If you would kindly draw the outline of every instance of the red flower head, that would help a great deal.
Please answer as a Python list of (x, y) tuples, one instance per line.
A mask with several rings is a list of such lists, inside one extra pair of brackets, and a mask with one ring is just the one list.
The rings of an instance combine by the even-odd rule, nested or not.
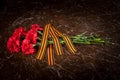
[(31, 27), (32, 30), (37, 30), (35, 31), (40, 30), (41, 30), (42, 32), (43, 28), (37, 24), (33, 24)]
[(35, 48), (34, 50), (33, 46), (28, 39), (24, 39), (22, 43), (21, 49), (22, 47), (22, 52), (26, 54), (33, 54), (35, 52)]
[(20, 42), (21, 37), (25, 35), (26, 34), (25, 30), (26, 29), (21, 27), (17, 29), (16, 29), (13, 34), (9, 39), (7, 43), (7, 47), (8, 49), (11, 53), (14, 52), (20, 52), (20, 44), (21, 40)]
[(26, 35), (26, 39), (30, 40), (31, 43), (36, 44), (36, 42), (38, 35), (37, 37), (37, 32), (34, 30), (29, 30), (27, 34)]
[(26, 35), (26, 39), (30, 40), (31, 43), (36, 44), (36, 41), (38, 37), (37, 32), (39, 30), (43, 30), (43, 28), (42, 28), (37, 24), (33, 24), (31, 27), (31, 28)]
[(22, 38), (21, 37), (21, 36), (25, 36), (26, 34), (26, 28), (20, 27), (18, 28), (14, 31), (13, 36), (14, 36), (18, 39)]
[(17, 38), (13, 36), (11, 37), (10, 37), (7, 43), (7, 47), (8, 49), (11, 53), (14, 52), (19, 52), (20, 50), (20, 40), (16, 39)]

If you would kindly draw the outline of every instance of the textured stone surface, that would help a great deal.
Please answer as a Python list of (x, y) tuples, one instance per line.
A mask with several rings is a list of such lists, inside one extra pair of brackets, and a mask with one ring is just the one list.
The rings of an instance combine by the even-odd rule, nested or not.
[[(1, 10), (0, 15), (0, 45), (0, 79), (9, 80), (33, 80), (37, 79), (56, 80), (106, 80), (119, 80), (120, 78), (120, 44), (120, 10), (119, 1), (115, 0), (105, 0), (107, 1), (101, 0), (96, 0), (92, 1), (88, 0), (70, 0), (66, 1), (62, 0), (57, 0), (47, 1), (41, 0), (41, 2), (37, 1), (31, 1), (25, 0), (27, 1), (20, 0), (16, 2), (13, 0), (8, 0), (7, 4), (4, 5), (7, 6)], [(70, 55), (70, 53), (64, 48), (64, 55), (60, 57), (56, 57), (56, 59), (57, 65), (52, 67), (47, 65), (45, 60), (42, 62), (35, 59), (35, 55), (32, 55), (28, 56), (17, 54), (19, 55), (10, 55), (7, 50), (6, 47), (6, 43), (8, 39), (11, 35), (15, 28), (19, 27), (20, 25), (24, 26), (28, 28), (31, 24), (36, 23), (40, 24), (43, 27), (49, 22), (53, 23), (56, 27), (60, 31), (69, 35), (75, 35), (83, 32), (87, 32), (87, 35), (92, 34), (98, 34), (102, 37), (105, 38), (110, 38), (110, 41), (116, 43), (113, 45), (85, 45), (79, 44), (81, 45), (76, 45), (78, 52), (74, 55)]]

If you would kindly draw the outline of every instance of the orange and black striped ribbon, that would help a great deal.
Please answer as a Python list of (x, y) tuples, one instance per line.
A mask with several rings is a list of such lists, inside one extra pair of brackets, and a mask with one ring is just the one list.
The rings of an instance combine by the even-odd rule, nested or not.
[(72, 53), (75, 53), (77, 51), (73, 44), (72, 43), (72, 42), (69, 38), (68, 36), (64, 35), (61, 33), (56, 29), (52, 26), (51, 27), (53, 31), (54, 29), (54, 31), (58, 36), (63, 37), (63, 38), (65, 41), (69, 49)]
[[(51, 35), (54, 42), (54, 43), (56, 50), (56, 51), (58, 55), (62, 55), (62, 51), (63, 53), (61, 46), (61, 44), (60, 44), (58, 36), (56, 35), (54, 29), (53, 31), (52, 27), (50, 27), (50, 35)], [(51, 24), (51, 26), (52, 26), (52, 25)]]
[(43, 34), (40, 47), (38, 51), (37, 59), (41, 59), (40, 60), (42, 59), (46, 49), (47, 45), (48, 36), (49, 32), (50, 24), (46, 25), (43, 32), (45, 33)]
[[(56, 51), (58, 55), (62, 55), (63, 49), (62, 51), (61, 45), (59, 41), (59, 37), (63, 37), (63, 38), (65, 41), (67, 45), (67, 46), (72, 53), (75, 53), (77, 51), (73, 44), (72, 43), (68, 36), (64, 35), (61, 33), (56, 29), (54, 27), (52, 24), (47, 24), (44, 29), (43, 33), (44, 33), (42, 37), (40, 48), (39, 47), (37, 58), (38, 59), (42, 60), (43, 57), (45, 53), (46, 47), (47, 47), (48, 59), (48, 65), (54, 65), (55, 61), (54, 63), (53, 49), (53, 45), (51, 44), (48, 45), (48, 48), (47, 46), (47, 42), (49, 37), (51, 38), (52, 37), (55, 47)], [(50, 32), (50, 36), (49, 34)]]
[(54, 65), (55, 64), (53, 51), (53, 45), (51, 44), (49, 44), (47, 48), (48, 58), (48, 65)]

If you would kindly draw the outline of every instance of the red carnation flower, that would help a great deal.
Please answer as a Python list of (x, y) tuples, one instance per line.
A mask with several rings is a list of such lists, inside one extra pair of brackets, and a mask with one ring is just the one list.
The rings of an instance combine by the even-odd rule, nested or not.
[(13, 34), (9, 39), (7, 43), (7, 47), (8, 49), (11, 53), (14, 52), (20, 52), (20, 46), (21, 40), (20, 42), (21, 37), (25, 35), (26, 34), (25, 30), (27, 29), (21, 27), (19, 28), (17, 28), (14, 32)]
[(36, 51), (33, 47), (33, 46), (28, 39), (24, 39), (22, 43), (21, 49), (22, 47), (22, 52), (24, 52), (26, 54), (32, 54)]
[(25, 36), (26, 34), (26, 28), (20, 27), (18, 28), (14, 31), (13, 36), (14, 36), (18, 39), (22, 38), (21, 37), (21, 36)]
[(37, 30), (35, 31), (39, 30), (43, 30), (43, 28), (37, 24), (33, 24), (31, 27), (32, 30)]
[(31, 29), (31, 31), (30, 29), (26, 35), (26, 39), (30, 40), (31, 43), (36, 44), (36, 42), (38, 35), (37, 37), (37, 32), (36, 31)]
[(37, 24), (33, 24), (31, 27), (31, 28), (26, 35), (26, 39), (30, 40), (31, 43), (36, 44), (36, 41), (38, 37), (37, 32), (39, 30), (43, 30), (43, 28), (42, 28)]
[(15, 52), (19, 52), (20, 50), (20, 40), (16, 39), (17, 38), (13, 36), (11, 37), (10, 37), (7, 43), (7, 47), (8, 49), (11, 53)]

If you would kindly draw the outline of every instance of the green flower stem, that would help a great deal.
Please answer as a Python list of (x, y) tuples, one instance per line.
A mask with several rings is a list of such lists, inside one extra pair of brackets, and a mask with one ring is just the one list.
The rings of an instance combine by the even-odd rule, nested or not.
[[(48, 41), (48, 44), (54, 44), (54, 42), (52, 41)], [(65, 41), (63, 40), (60, 41), (61, 44), (65, 44)]]
[(42, 35), (44, 34), (40, 31), (36, 31), (38, 32), (38, 34)]
[[(106, 42), (100, 38), (90, 39), (89, 38), (89, 37), (84, 38), (80, 38), (79, 36), (79, 38), (77, 37), (75, 38), (71, 38), (72, 43), (75, 44), (99, 44), (97, 43), (102, 44)], [(62, 38), (60, 41), (61, 44), (65, 44), (65, 42)], [(48, 44), (53, 44), (55, 42), (51, 41), (48, 41)]]
[[(82, 33), (78, 35), (74, 36), (70, 36), (70, 38), (73, 44), (103, 44), (107, 42), (109, 41), (106, 41), (103, 39), (98, 36), (100, 35), (92, 35), (88, 36), (84, 35), (87, 33), (85, 32), (83, 33)], [(60, 37), (60, 42), (62, 45), (65, 44), (65, 41), (61, 38)], [(53, 40), (48, 40), (48, 44), (54, 44)], [(38, 39), (40, 42), (35, 45), (40, 45), (41, 40), (42, 39), (38, 37)], [(40, 31), (38, 31), (38, 34), (42, 35), (44, 34)]]
[(37, 38), (40, 42), (42, 39), (38, 37), (39, 38)]

